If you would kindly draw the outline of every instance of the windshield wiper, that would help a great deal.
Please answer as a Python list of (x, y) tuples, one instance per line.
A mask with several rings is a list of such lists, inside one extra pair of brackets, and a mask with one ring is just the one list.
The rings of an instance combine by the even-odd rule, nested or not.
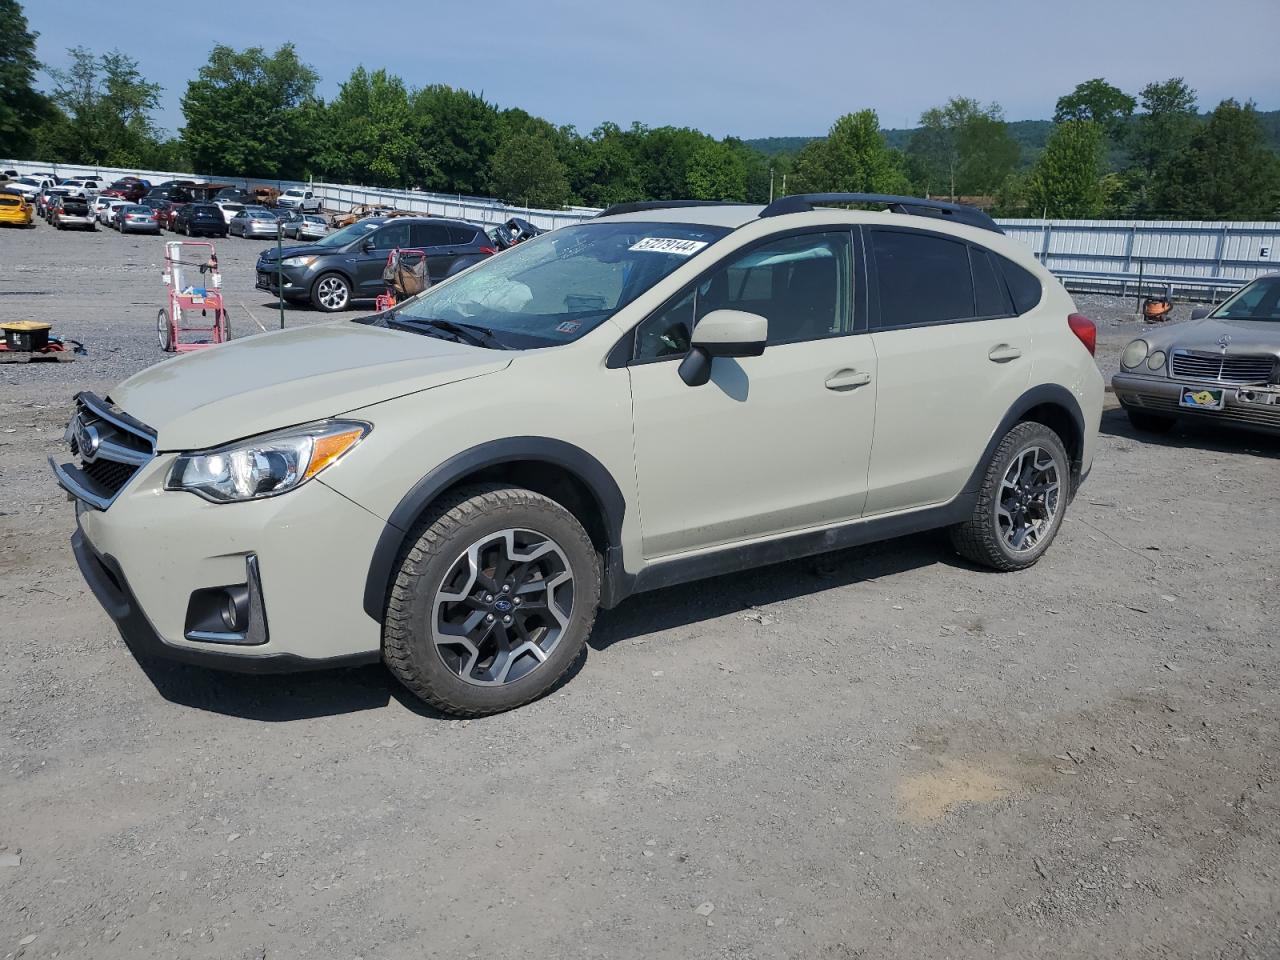
[(407, 317), (397, 315), (389, 322), (409, 326), (426, 326), (452, 335), (457, 341), (476, 346), (502, 350), (508, 349), (507, 345), (502, 342), (491, 329), (469, 324), (459, 324), (448, 320), (429, 318)]

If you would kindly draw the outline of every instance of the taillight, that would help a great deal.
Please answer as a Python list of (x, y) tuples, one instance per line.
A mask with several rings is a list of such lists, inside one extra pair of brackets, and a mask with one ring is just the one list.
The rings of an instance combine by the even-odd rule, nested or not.
[(496, 255), (497, 251), (496, 248), (489, 246), (483, 246), (479, 248), (479, 252), (483, 254), (490, 255)]
[(1068, 315), (1068, 324), (1072, 332), (1082, 343), (1091, 355), (1096, 355), (1097, 331), (1096, 324), (1090, 319), (1078, 313)]

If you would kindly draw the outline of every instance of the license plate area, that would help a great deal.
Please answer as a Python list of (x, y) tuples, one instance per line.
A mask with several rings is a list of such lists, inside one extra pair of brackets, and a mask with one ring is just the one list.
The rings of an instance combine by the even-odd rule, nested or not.
[(1179, 404), (1181, 407), (1198, 410), (1218, 411), (1223, 409), (1225, 400), (1225, 390), (1220, 388), (1182, 387)]

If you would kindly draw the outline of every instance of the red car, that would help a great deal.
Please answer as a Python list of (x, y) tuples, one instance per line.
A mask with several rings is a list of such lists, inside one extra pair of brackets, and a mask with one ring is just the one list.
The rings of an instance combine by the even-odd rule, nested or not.
[(156, 222), (162, 229), (173, 230), (172, 221), (177, 211), (183, 204), (177, 203), (164, 199), (148, 197), (141, 200), (140, 204), (151, 208)]
[(150, 190), (150, 182), (134, 177), (125, 177), (116, 181), (100, 192), (102, 196), (115, 197), (126, 200), (131, 203), (137, 204)]

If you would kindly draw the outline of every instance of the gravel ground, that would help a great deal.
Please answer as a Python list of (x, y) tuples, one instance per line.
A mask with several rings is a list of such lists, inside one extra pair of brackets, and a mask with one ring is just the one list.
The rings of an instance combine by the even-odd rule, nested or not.
[[(160, 240), (39, 229), (0, 233), (0, 318), (44, 318), (91, 349), (73, 364), (0, 367), (0, 958), (66, 958), (677, 958), (1280, 958), (1280, 797), (1276, 781), (1280, 723), (1275, 547), (1280, 538), (1276, 440), (1199, 428), (1156, 439), (1133, 434), (1117, 410), (1106, 413), (1096, 465), (1051, 552), (1030, 572), (1000, 576), (960, 563), (937, 535), (913, 537), (835, 556), (829, 566), (795, 563), (638, 597), (603, 615), (582, 670), (553, 696), (511, 714), (466, 723), (438, 717), (404, 694), (380, 667), (278, 678), (239, 677), (134, 661), (81, 581), (67, 545), (74, 517), (46, 471), (76, 389), (102, 390), (158, 358), (153, 321), (162, 297)], [(235, 333), (251, 333), (276, 315), (250, 284), (257, 241), (219, 243)], [(1088, 296), (1079, 305), (1100, 321), (1104, 371), (1137, 329), (1132, 304)], [(317, 314), (291, 309), (288, 324), (316, 322)]]

